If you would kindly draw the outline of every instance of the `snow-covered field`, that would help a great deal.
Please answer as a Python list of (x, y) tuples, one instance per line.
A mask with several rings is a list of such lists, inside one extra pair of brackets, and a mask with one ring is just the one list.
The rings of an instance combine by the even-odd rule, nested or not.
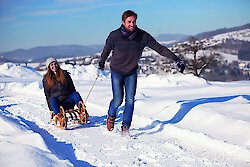
[[(42, 75), (31, 68), (21, 67), (8, 63), (0, 66), (0, 166), (8, 167), (13, 166), (37, 167), (54, 166), (141, 166), (195, 166), (199, 167), (204, 166), (250, 166), (250, 81), (231, 82), (227, 83), (219, 82), (208, 82), (189, 74), (170, 74), (162, 76), (156, 75), (151, 75), (147, 77), (139, 77), (133, 120), (129, 136), (121, 137), (120, 129), (124, 104), (119, 109), (114, 131), (107, 132), (105, 122), (108, 106), (112, 97), (110, 75), (101, 75), (98, 79), (94, 88), (86, 104), (90, 116), (88, 124), (82, 125), (69, 125), (68, 130), (61, 130), (49, 124), (50, 116), (50, 111), (48, 110), (41, 82)], [(70, 71), (76, 87), (80, 94), (85, 99), (99, 71), (93, 66), (81, 67), (63, 66), (61, 67)]]

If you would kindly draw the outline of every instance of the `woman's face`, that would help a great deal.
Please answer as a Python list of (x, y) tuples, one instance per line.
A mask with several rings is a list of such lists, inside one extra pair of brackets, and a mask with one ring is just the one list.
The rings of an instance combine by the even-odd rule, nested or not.
[(53, 71), (55, 74), (58, 70), (58, 63), (56, 61), (52, 61), (54, 62), (51, 62), (49, 66), (52, 72)]
[(131, 17), (127, 17), (125, 21), (126, 22), (122, 21), (122, 23), (127, 31), (129, 32), (133, 32), (135, 30), (136, 26), (136, 17), (134, 16), (129, 16)]

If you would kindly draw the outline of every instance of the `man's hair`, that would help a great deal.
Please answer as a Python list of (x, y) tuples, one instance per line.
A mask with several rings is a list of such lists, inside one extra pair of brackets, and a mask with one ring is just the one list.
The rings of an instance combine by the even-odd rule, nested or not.
[(125, 22), (125, 21), (128, 17), (133, 16), (137, 19), (137, 15), (134, 11), (130, 10), (125, 11), (122, 15), (122, 21)]

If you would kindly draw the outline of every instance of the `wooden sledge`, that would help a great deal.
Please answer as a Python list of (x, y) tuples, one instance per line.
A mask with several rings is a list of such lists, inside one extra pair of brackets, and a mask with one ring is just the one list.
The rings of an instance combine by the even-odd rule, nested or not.
[(61, 105), (60, 108), (60, 114), (59, 112), (56, 116), (51, 110), (51, 116), (50, 123), (55, 125), (58, 128), (62, 129), (66, 129), (68, 125), (68, 123), (77, 124), (86, 124), (88, 119), (89, 115), (86, 109), (86, 107), (82, 101), (81, 100), (78, 104), (77, 109), (71, 109), (65, 110)]

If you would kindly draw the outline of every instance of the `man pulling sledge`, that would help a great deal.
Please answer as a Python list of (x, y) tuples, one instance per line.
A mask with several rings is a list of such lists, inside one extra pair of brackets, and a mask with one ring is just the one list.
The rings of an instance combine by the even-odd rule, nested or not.
[(108, 131), (112, 131), (114, 129), (114, 125), (118, 108), (122, 104), (125, 93), (125, 108), (123, 114), (122, 124), (121, 131), (126, 134), (128, 132), (131, 125), (134, 108), (134, 104), (137, 84), (137, 75), (138, 63), (142, 54), (143, 50), (146, 46), (154, 50), (161, 55), (167, 58), (171, 59), (176, 62), (176, 65), (181, 73), (185, 68), (183, 61), (167, 48), (159, 44), (150, 34), (143, 30), (137, 27), (136, 23), (137, 19), (137, 15), (134, 11), (128, 10), (122, 14), (122, 25), (117, 29), (111, 32), (107, 38), (106, 43), (103, 50), (101, 54), (101, 58), (99, 62), (99, 68), (104, 71), (105, 62), (109, 56), (112, 51), (110, 66), (111, 70), (111, 77), (113, 97), (109, 105), (107, 120), (106, 122)]
[[(43, 83), (44, 91), (49, 109), (53, 111), (51, 117), (51, 121), (55, 121), (55, 125), (58, 127), (65, 129), (67, 127), (67, 123), (68, 119), (66, 116), (66, 114), (70, 115), (71, 120), (76, 120), (83, 124), (87, 122), (88, 116), (89, 116), (87, 112), (84, 104), (82, 99), (80, 95), (76, 90), (72, 80), (69, 74), (66, 70), (62, 70), (59, 65), (56, 59), (54, 58), (48, 58), (46, 61), (47, 73), (44, 75), (43, 79)], [(75, 105), (77, 105), (77, 109), (74, 109)], [(59, 123), (59, 126), (56, 125)]]

